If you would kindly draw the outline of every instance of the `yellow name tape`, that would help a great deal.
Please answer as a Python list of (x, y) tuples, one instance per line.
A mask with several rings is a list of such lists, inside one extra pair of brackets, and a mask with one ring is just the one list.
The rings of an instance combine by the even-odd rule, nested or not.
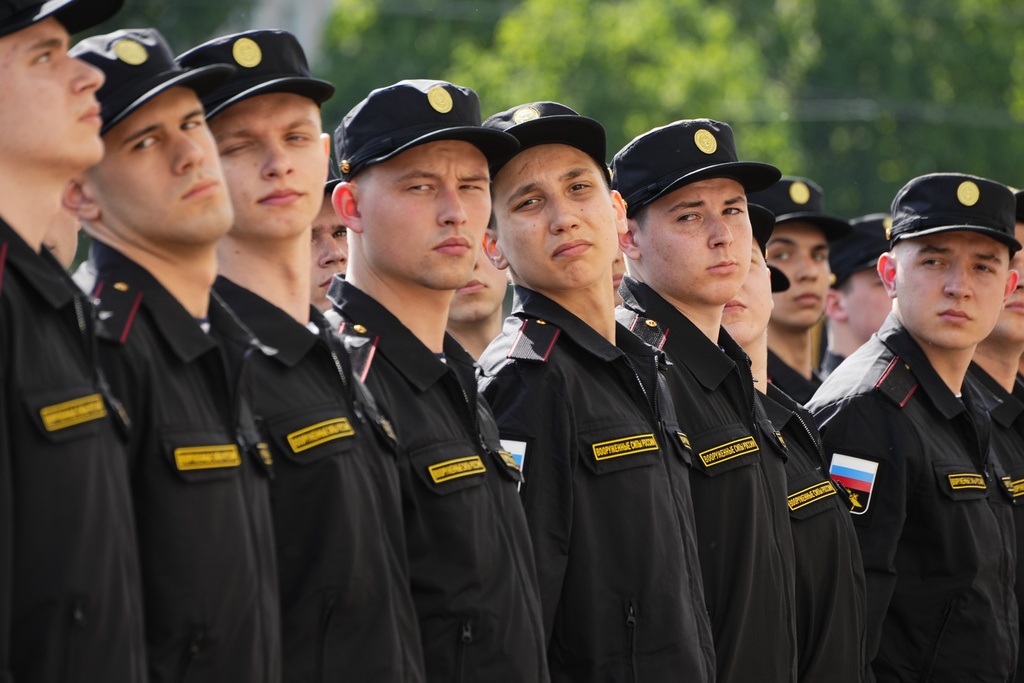
[(335, 439), (351, 436), (355, 433), (348, 419), (342, 417), (321, 422), (304, 428), (287, 435), (287, 440), (294, 453), (298, 453), (320, 445)]
[(750, 453), (757, 452), (759, 448), (755, 439), (751, 435), (743, 438), (717, 446), (699, 453), (700, 458), (706, 467), (710, 467), (743, 455)]
[(824, 481), (790, 495), (787, 500), (790, 510), (794, 511), (803, 507), (817, 500), (830, 496), (835, 495), (837, 492), (831, 482)]
[(658, 450), (659, 446), (653, 434), (642, 434), (593, 444), (592, 449), (595, 459), (599, 461)]
[(428, 467), (428, 471), (434, 483), (438, 484), (455, 479), (486, 472), (486, 467), (479, 456), (474, 455), (467, 457), (451, 460), (435, 464)]
[(951, 488), (955, 490), (964, 489), (986, 489), (986, 484), (984, 479), (981, 475), (973, 473), (956, 473), (954, 474), (949, 474), (948, 478)]
[(52, 432), (106, 417), (108, 413), (101, 394), (94, 394), (46, 407), (40, 409), (40, 415), (44, 426), (47, 431)]
[(174, 452), (175, 463), (179, 471), (184, 471), (236, 467), (242, 463), (237, 445), (231, 444), (229, 445), (203, 446), (176, 448)]

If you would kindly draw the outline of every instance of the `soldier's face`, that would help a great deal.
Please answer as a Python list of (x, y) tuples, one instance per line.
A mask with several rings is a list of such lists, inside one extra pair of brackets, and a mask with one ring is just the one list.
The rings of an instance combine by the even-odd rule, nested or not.
[(97, 201), (103, 227), (130, 242), (144, 241), (173, 249), (216, 242), (231, 226), (233, 214), (212, 136), (206, 125), (202, 105), (193, 90), (176, 86), (157, 96), (110, 129), (104, 137), (106, 153), (102, 162), (86, 173), (82, 191)]
[(370, 280), (384, 283), (394, 291), (413, 288), (454, 291), (469, 282), (490, 213), (489, 173), (486, 156), (476, 147), (464, 141), (446, 140), (418, 145), (386, 161), (365, 169), (354, 180), (337, 187), (334, 196), (335, 208), (349, 229), (350, 260), (347, 277), (360, 287)]
[(330, 195), (325, 195), (321, 209), (314, 221), (312, 227), (311, 254), (312, 263), (311, 274), (311, 302), (322, 312), (331, 309), (331, 303), (327, 298), (327, 291), (334, 274), (345, 276), (348, 250), (347, 235), (347, 228), (342, 224), (333, 207)]
[(831, 275), (828, 259), (829, 247), (824, 234), (819, 227), (800, 221), (788, 221), (775, 227), (767, 248), (767, 263), (780, 269), (788, 278), (791, 284), (790, 289), (774, 294), (775, 306), (771, 320), (772, 324), (796, 330), (810, 330), (823, 316)]
[(725, 305), (722, 320), (722, 324), (737, 343), (746, 349), (764, 338), (773, 307), (770, 274), (759, 246), (754, 242), (751, 251), (751, 265), (746, 279), (739, 293)]
[(900, 240), (889, 254), (883, 255), (879, 262), (879, 272), (890, 296), (897, 298), (894, 310), (909, 332), (922, 346), (928, 355), (934, 350), (970, 350), (991, 332), (1007, 298), (1016, 285), (1017, 275), (1008, 270), (1009, 255), (1007, 247), (993, 239), (973, 232), (957, 231)]
[(893, 305), (874, 267), (854, 273), (838, 288), (831, 289), (827, 294), (830, 324), (840, 321), (863, 344), (882, 326)]
[(67, 55), (69, 35), (56, 19), (49, 18), (0, 39), (0, 81), (3, 85), (3, 96), (0, 102), (0, 159), (9, 163), (13, 160), (22, 174), (42, 172), (66, 176), (65, 180), (98, 162), (103, 155), (103, 144), (98, 136), (101, 124), (100, 111), (94, 95), (105, 79), (101, 71)]
[(609, 190), (595, 161), (579, 149), (562, 144), (549, 144), (530, 148), (516, 155), (495, 177), (493, 185), (495, 229), (488, 232), (487, 243), (492, 246), (499, 265), (508, 265), (514, 283), (520, 283), (557, 300), (570, 292), (591, 289), (611, 303), (612, 267), (618, 247), (618, 235), (625, 232), (625, 209), (617, 194)]
[(508, 278), (506, 272), (495, 267), (488, 258), (482, 247), (478, 251), (470, 281), (456, 291), (449, 308), (449, 321), (465, 323), (472, 323), (490, 319), (501, 308), (508, 285)]
[(737, 182), (727, 178), (713, 178), (686, 185), (648, 204), (639, 220), (630, 220), (630, 233), (623, 245), (630, 270), (686, 313), (703, 316), (710, 311), (714, 316), (742, 287), (749, 271), (752, 234), (744, 188)]
[[(1018, 283), (1007, 300), (1000, 314), (995, 328), (991, 334), (995, 341), (1000, 341), (1016, 345), (1024, 342), (1024, 279), (1024, 249), (1016, 253), (1008, 266), (1018, 274)], [(1024, 240), (1024, 223), (1017, 222), (1015, 230), (1015, 236), (1018, 241)]]
[(289, 93), (273, 93), (252, 97), (231, 106), (210, 120), (210, 127), (216, 140), (236, 217), (232, 235), (258, 239), (290, 239), (307, 232), (321, 208), (327, 172), (329, 140), (322, 133), (319, 107), (309, 98)]

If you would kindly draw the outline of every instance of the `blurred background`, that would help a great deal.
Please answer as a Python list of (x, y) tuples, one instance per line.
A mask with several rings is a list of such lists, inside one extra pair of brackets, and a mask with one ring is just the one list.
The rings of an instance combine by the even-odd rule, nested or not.
[(787, 174), (811, 177), (826, 189), (826, 209), (846, 217), (887, 210), (895, 193), (909, 178), (936, 170), (973, 173), (1019, 187), (1024, 176), (1024, 4), (1017, 0), (860, 0), (856, 2), (794, 0), (448, 0), (127, 0), (125, 10), (95, 33), (149, 25), (161, 30), (178, 53), (217, 35), (253, 28), (285, 28), (298, 35), (310, 58), (313, 74), (334, 83), (339, 91), (324, 107), (324, 129), (329, 132), (370, 90), (404, 78), (440, 78), (473, 87), (480, 94), (484, 116), (526, 101), (554, 99), (602, 122), (609, 133), (609, 156), (641, 132), (680, 118), (708, 117), (732, 124), (741, 158), (774, 163)]

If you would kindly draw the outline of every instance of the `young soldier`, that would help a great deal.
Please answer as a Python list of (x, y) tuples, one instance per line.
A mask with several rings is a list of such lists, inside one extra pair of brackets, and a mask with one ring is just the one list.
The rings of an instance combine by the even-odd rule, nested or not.
[(330, 312), (332, 304), (327, 296), (328, 289), (335, 274), (344, 279), (347, 266), (348, 245), (347, 240), (347, 228), (341, 223), (333, 206), (332, 199), (333, 188), (341, 181), (334, 169), (334, 165), (330, 164), (327, 182), (324, 184), (323, 199), (320, 209), (312, 224), (311, 255), (311, 304), (323, 313)]
[(825, 300), (827, 347), (821, 363), (820, 375), (825, 378), (844, 360), (868, 340), (881, 326), (891, 309), (891, 302), (878, 275), (877, 268), (878, 258), (889, 249), (885, 230), (891, 226), (891, 217), (886, 214), (871, 214), (850, 220), (851, 233), (830, 245), (829, 263), (833, 278)]
[(830, 242), (849, 234), (849, 223), (843, 219), (824, 213), (824, 195), (820, 186), (806, 178), (786, 177), (773, 186), (750, 196), (750, 202), (766, 207), (776, 215), (776, 226), (767, 248), (767, 262), (784, 272), (792, 286), (774, 296), (775, 303), (769, 328), (769, 348), (768, 363), (769, 381), (775, 384), (800, 404), (807, 402), (821, 382), (814, 369), (813, 340), (815, 326), (821, 321), (831, 280), (829, 265)]
[(469, 282), (490, 213), (488, 161), (511, 155), (517, 144), (508, 134), (481, 127), (478, 98), (471, 89), (440, 81), (410, 80), (373, 91), (344, 118), (334, 135), (342, 182), (334, 192), (335, 209), (349, 230), (350, 258), (346, 280), (335, 279), (330, 292), (352, 345), (361, 344), (358, 365), (370, 388), (391, 411), (397, 444), (412, 591), (418, 615), (428, 680), (548, 681), (535, 566), (526, 523), (516, 491), (522, 477), (511, 455), (502, 451), (491, 411), (477, 393), (473, 360), (444, 330), (453, 291)]
[(787, 511), (784, 456), (764, 445), (776, 438), (756, 399), (747, 356), (720, 326), (723, 308), (741, 289), (750, 265), (751, 233), (745, 193), (777, 181), (780, 171), (764, 163), (738, 162), (730, 126), (704, 119), (679, 121), (638, 136), (613, 158), (613, 177), (628, 206), (628, 230), (620, 241), (631, 274), (623, 280), (619, 320), (638, 336), (666, 352), (670, 361), (669, 384), (679, 423), (692, 454), (691, 484), (705, 596), (714, 636), (718, 682), (761, 680), (783, 682), (794, 680), (796, 661), (793, 548)]
[(618, 193), (610, 190), (605, 155), (605, 133), (599, 123), (555, 102), (534, 102), (491, 116), (484, 125), (513, 134), (520, 141), (521, 151), (506, 163), (492, 164), (494, 220), (485, 237), (485, 250), (499, 268), (508, 268), (515, 289), (515, 310), (482, 358), (482, 391), (493, 407), (504, 444), (521, 458), (525, 482), (520, 491), (534, 540), (552, 681), (714, 681), (713, 645), (703, 599), (688, 479), (688, 456), (681, 442), (664, 380), (664, 356), (617, 324), (610, 283), (619, 234), (625, 231), (625, 207)]
[(310, 227), (322, 205), (330, 139), (321, 132), (320, 105), (335, 92), (329, 83), (311, 78), (303, 52), (295, 37), (285, 31), (259, 30), (218, 38), (179, 56), (179, 62), (192, 68), (231, 61), (239, 68), (229, 81), (203, 97), (235, 209), (235, 222), (218, 249), (220, 275), (214, 288), (274, 354), (255, 357), (256, 408), (274, 460), (275, 477), (271, 486), (280, 586), (285, 681), (329, 680), (422, 681), (422, 661), (405, 557), (398, 478), (388, 426), (352, 369), (345, 347), (310, 301)]
[(129, 461), (139, 533), (151, 679), (276, 681), (279, 675), (278, 615), (266, 466), (246, 395), (245, 356), (253, 351), (253, 339), (209, 291), (216, 273), (215, 245), (231, 224), (232, 210), (198, 94), (226, 77), (231, 67), (219, 66), (189, 72), (177, 67), (165, 40), (154, 29), (120, 31), (82, 41), (70, 52), (105, 72), (106, 82), (97, 95), (102, 107), (105, 157), (66, 192), (66, 205), (75, 212), (94, 241), (91, 257), (98, 273), (94, 294), (101, 312), (100, 359), (132, 422)]
[(863, 568), (844, 489), (836, 484), (827, 473), (819, 435), (811, 415), (776, 386), (767, 382), (767, 329), (773, 304), (772, 293), (783, 291), (789, 284), (784, 274), (767, 266), (763, 255), (774, 225), (774, 216), (761, 206), (748, 205), (754, 236), (749, 273), (741, 291), (725, 306), (722, 325), (751, 358), (751, 369), (766, 413), (783, 438), (769, 443), (786, 455), (788, 503), (796, 561), (796, 585), (798, 680), (858, 683), (864, 680), (865, 609)]
[[(1010, 268), (1018, 273), (1017, 285), (1004, 305), (994, 330), (977, 346), (968, 376), (992, 396), (987, 396), (986, 406), (992, 421), (992, 441), (1004, 493), (1012, 500), (1018, 558), (1015, 587), (1018, 609), (1018, 645), (1024, 638), (1024, 586), (1024, 565), (1019, 554), (1024, 545), (1024, 384), (1018, 376), (1018, 361), (1024, 354), (1024, 280), (1019, 279), (1024, 272), (1024, 251), (1019, 251), (1010, 259)], [(1018, 213), (1014, 236), (1019, 242), (1024, 239), (1024, 223), (1020, 219), (1020, 193), (1017, 197)], [(1024, 659), (1019, 655), (1024, 648), (1018, 647), (1016, 679), (1024, 681)]]
[(67, 55), (69, 33), (84, 30), (115, 14), (122, 2), (66, 0), (54, 2), (17, 2), (0, 5), (0, 78), (4, 91), (0, 107), (0, 331), (0, 558), (0, 679), (8, 681), (146, 681), (140, 583), (121, 417), (96, 367), (93, 313), (86, 299), (43, 245), (69, 180), (102, 158), (100, 111), (94, 96), (104, 81), (101, 72)]
[(820, 426), (832, 475), (855, 496), (853, 511), (867, 578), (867, 654), (875, 680), (1011, 680), (1017, 651), (1017, 610), (1013, 592), (1015, 555), (1010, 505), (998, 503), (997, 482), (989, 455), (989, 420), (980, 407), (978, 393), (964, 378), (977, 344), (991, 332), (1018, 276), (1007, 268), (1010, 257), (1022, 246), (1014, 238), (1014, 198), (1005, 185), (961, 174), (934, 174), (913, 179), (898, 192), (892, 207), (891, 250), (879, 259), (879, 271), (894, 308), (878, 334), (845, 361), (824, 383), (808, 406)]
[(447, 330), (466, 350), (472, 357), (478, 359), (487, 347), (501, 332), (503, 313), (503, 304), (509, 283), (506, 273), (494, 266), (481, 247), (475, 263), (471, 280), (455, 291), (448, 315)]

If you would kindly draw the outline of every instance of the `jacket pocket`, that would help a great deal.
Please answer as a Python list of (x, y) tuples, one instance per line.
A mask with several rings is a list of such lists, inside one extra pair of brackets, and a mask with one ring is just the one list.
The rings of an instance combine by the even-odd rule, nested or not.
[(457, 653), (455, 672), (455, 677), (456, 683), (463, 683), (467, 678), (467, 667), (466, 662), (469, 650), (472, 645), (474, 638), (473, 625), (470, 620), (463, 620), (460, 625), (459, 638)]
[(638, 615), (637, 604), (634, 599), (628, 600), (626, 620), (627, 632), (629, 641), (628, 646), (630, 654), (630, 669), (633, 683), (638, 682), (638, 668), (637, 664), (638, 652)]
[(242, 465), (242, 451), (236, 442), (223, 433), (200, 431), (162, 431), (159, 440), (165, 460), (178, 478), (189, 483), (200, 483), (236, 477)]
[(989, 494), (985, 474), (973, 465), (950, 462), (938, 462), (933, 465), (936, 483), (940, 491), (949, 498), (955, 501), (962, 501), (977, 500), (987, 498)]
[(753, 434), (742, 424), (734, 424), (690, 436), (693, 454), (693, 467), (710, 477), (715, 477), (738, 468), (752, 465), (758, 462), (761, 456), (759, 443)]
[(460, 441), (433, 445), (410, 452), (410, 464), (416, 475), (429, 490), (438, 495), (446, 495), (481, 485), (485, 481), (489, 467), (495, 467), (493, 460), (477, 445), (464, 441)]
[(797, 475), (787, 482), (787, 504), (791, 518), (800, 520), (807, 519), (821, 513), (834, 508), (841, 508), (842, 512), (846, 513), (846, 508), (842, 503), (842, 497), (838, 488), (820, 469), (820, 467)]
[(329, 680), (326, 663), (329, 634), (337, 611), (337, 594), (332, 592), (326, 596), (324, 601), (320, 626), (317, 661), (317, 681), (325, 681)]
[(657, 437), (646, 423), (634, 423), (614, 425), (596, 429), (581, 431), (579, 439), (580, 459), (591, 471), (598, 475), (604, 475), (625, 470), (654, 465), (660, 462), (662, 457), (662, 449)]
[(322, 406), (315, 408), (295, 411), (265, 419), (268, 436), (278, 453), (282, 453), (286, 459), (298, 465), (310, 465), (334, 456), (338, 456), (352, 451), (357, 439), (357, 430), (363, 426), (354, 417), (343, 414), (337, 406)]
[(98, 432), (100, 424), (108, 417), (108, 409), (103, 397), (94, 387), (83, 385), (53, 390), (28, 391), (24, 396), (23, 403), (30, 421), (45, 439), (54, 443), (61, 443), (94, 435)]
[(930, 679), (937, 660), (943, 635), (950, 621), (956, 600), (955, 598), (950, 598), (945, 607), (941, 616), (939, 628), (936, 634), (922, 679), (922, 683), (926, 683)]

